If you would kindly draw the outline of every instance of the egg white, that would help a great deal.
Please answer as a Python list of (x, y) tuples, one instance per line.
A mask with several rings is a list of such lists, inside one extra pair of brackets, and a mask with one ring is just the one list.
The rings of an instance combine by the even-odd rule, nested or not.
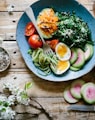
[[(61, 60), (61, 61), (69, 60), (71, 56), (71, 51), (70, 48), (65, 44), (61, 42), (57, 44), (56, 48), (55, 49), (56, 54), (59, 60)], [(58, 53), (58, 49), (59, 49), (59, 47), (61, 47), (61, 49), (59, 50), (60, 53)], [(61, 53), (61, 56), (60, 56)], [(63, 49), (62, 48), (63, 48)], [(64, 50), (65, 49), (65, 50)], [(62, 55), (63, 54), (63, 55)]]
[(51, 63), (51, 68), (55, 74), (60, 75), (67, 71), (70, 67), (70, 63), (69, 60), (65, 61), (61, 61), (59, 60), (57, 65), (55, 66), (54, 67)]

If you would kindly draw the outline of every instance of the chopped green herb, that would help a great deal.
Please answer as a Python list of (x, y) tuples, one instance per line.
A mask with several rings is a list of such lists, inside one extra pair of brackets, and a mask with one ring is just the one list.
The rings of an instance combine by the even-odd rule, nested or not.
[(93, 44), (93, 42), (91, 36), (91, 32), (86, 22), (83, 21), (80, 17), (76, 16), (75, 12), (69, 13), (71, 12), (56, 12), (56, 14), (58, 17), (59, 18), (58, 29), (54, 34), (54, 36), (60, 40), (61, 41), (68, 45), (69, 47), (76, 46), (74, 47), (79, 47), (83, 49), (85, 44), (88, 43)]

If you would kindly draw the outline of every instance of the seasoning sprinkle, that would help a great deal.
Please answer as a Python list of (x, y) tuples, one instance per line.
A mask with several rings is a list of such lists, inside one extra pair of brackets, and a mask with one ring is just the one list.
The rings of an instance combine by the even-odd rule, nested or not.
[(7, 69), (10, 63), (10, 59), (8, 54), (1, 46), (0, 48), (0, 72), (1, 72)]

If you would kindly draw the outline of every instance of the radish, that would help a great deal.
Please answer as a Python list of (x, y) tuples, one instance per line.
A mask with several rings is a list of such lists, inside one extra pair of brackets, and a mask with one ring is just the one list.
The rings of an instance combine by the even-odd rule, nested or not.
[(87, 82), (89, 83), (84, 84), (81, 89), (81, 95), (82, 95), (85, 102), (89, 104), (94, 104), (95, 102), (95, 84), (91, 82)]
[(85, 46), (85, 51), (84, 53), (85, 57), (86, 62), (87, 61), (93, 56), (94, 50), (93, 46), (92, 45), (87, 43)]
[(81, 69), (79, 68), (75, 68), (77, 67), (70, 66), (70, 70), (75, 71), (79, 71)]
[(85, 65), (85, 59), (84, 52), (79, 48), (77, 48), (78, 57), (74, 64), (71, 65), (76, 68), (80, 68), (83, 67), (84, 63)]
[(86, 82), (80, 79), (77, 80), (73, 82), (72, 82), (70, 91), (71, 91), (72, 96), (77, 99), (81, 99), (82, 95), (81, 97), (81, 91), (80, 93), (82, 85)]
[(77, 60), (78, 56), (76, 48), (71, 48), (71, 52), (70, 63), (72, 64)]
[(74, 103), (78, 102), (78, 99), (74, 98), (71, 93), (70, 90), (70, 86), (66, 88), (65, 89), (63, 95), (65, 100), (69, 103)]

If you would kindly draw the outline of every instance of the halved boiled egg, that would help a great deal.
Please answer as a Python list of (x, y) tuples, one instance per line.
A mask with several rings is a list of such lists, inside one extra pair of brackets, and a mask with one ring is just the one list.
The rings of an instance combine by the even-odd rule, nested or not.
[(68, 60), (64, 61), (60, 61), (60, 59), (56, 65), (55, 67), (52, 63), (51, 66), (51, 68), (54, 73), (58, 75), (62, 74), (68, 70), (70, 66), (70, 62)]
[(56, 54), (59, 60), (64, 61), (65, 60), (69, 60), (71, 56), (71, 52), (69, 47), (65, 44), (61, 42), (59, 43), (58, 43), (55, 49)]

